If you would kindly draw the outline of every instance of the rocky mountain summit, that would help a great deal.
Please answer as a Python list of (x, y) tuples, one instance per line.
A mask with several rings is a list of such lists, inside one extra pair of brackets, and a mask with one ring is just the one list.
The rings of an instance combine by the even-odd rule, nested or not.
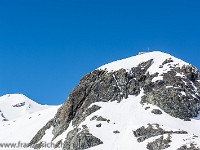
[(52, 141), (57, 143), (56, 146), (63, 142), (62, 150), (82, 150), (86, 149), (93, 150), (116, 150), (120, 149), (127, 150), (137, 149), (141, 150), (145, 149), (154, 150), (168, 149), (175, 150), (198, 150), (200, 145), (200, 118), (199, 114), (200, 108), (200, 75), (197, 68), (187, 63), (168, 54), (160, 52), (151, 52), (121, 60), (105, 65), (83, 76), (78, 85), (72, 90), (64, 104), (58, 110), (54, 117), (48, 121), (46, 125), (40, 129), (30, 142), (28, 146), (34, 146), (36, 150), (42, 148), (42, 141)]

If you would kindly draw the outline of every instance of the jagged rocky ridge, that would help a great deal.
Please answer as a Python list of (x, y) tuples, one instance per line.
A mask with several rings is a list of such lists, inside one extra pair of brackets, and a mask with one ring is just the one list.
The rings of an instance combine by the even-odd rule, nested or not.
[[(53, 140), (67, 130), (71, 122), (74, 128), (66, 136), (63, 149), (66, 150), (77, 150), (89, 148), (104, 143), (97, 137), (93, 136), (87, 128), (87, 127), (81, 130), (79, 126), (86, 118), (88, 116), (101, 108), (100, 106), (96, 105), (89, 106), (94, 103), (99, 102), (117, 101), (119, 103), (124, 99), (128, 98), (129, 95), (139, 95), (143, 88), (144, 94), (141, 99), (141, 105), (147, 103), (158, 106), (162, 110), (172, 116), (178, 118), (189, 121), (191, 118), (196, 117), (200, 109), (200, 90), (199, 73), (195, 67), (191, 65), (184, 65), (180, 67), (179, 65), (171, 65), (174, 59), (168, 58), (159, 66), (161, 68), (165, 66), (169, 66), (170, 70), (164, 73), (160, 74), (156, 72), (152, 74), (148, 72), (149, 67), (154, 63), (153, 59), (147, 60), (128, 70), (122, 68), (118, 70), (110, 71), (98, 69), (83, 76), (78, 85), (72, 90), (64, 104), (59, 108), (54, 118), (49, 121), (43, 128), (39, 130), (35, 137), (30, 141), (29, 146), (35, 144), (36, 146), (40, 145), (40, 141), (45, 134), (45, 131), (53, 127), (52, 135), (53, 133)], [(153, 81), (154, 77), (163, 76), (162, 80)], [(147, 149), (152, 149), (153, 142), (147, 145)], [(163, 146), (162, 141), (161, 143), (162, 149), (169, 147), (168, 143)], [(157, 143), (163, 140), (163, 136), (157, 139)]]

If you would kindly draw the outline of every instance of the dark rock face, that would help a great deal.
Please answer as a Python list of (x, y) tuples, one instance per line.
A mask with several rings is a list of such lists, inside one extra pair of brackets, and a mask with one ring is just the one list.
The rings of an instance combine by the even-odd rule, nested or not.
[(100, 123), (101, 124), (97, 124), (96, 127), (101, 127), (102, 124)]
[(145, 140), (150, 138), (153, 137), (166, 134), (187, 134), (187, 132), (183, 131), (166, 131), (161, 128), (160, 127), (157, 123), (155, 126), (155, 128), (152, 124), (148, 124), (148, 126), (146, 129), (144, 126), (140, 128), (135, 131), (133, 131), (134, 136), (137, 137), (137, 140), (139, 143), (145, 141)]
[(25, 105), (25, 102), (20, 103), (12, 106), (15, 107), (21, 107)]
[(117, 130), (115, 131), (112, 132), (116, 134), (117, 134), (121, 133)]
[(110, 120), (105, 118), (101, 116), (95, 116), (97, 115), (94, 116), (89, 120), (94, 121), (92, 120), (102, 121), (107, 121), (109, 124)]
[(200, 150), (200, 148), (197, 148), (195, 145), (191, 144), (191, 146), (189, 148), (185, 145), (177, 149), (178, 150)]
[(92, 105), (92, 107), (90, 107), (87, 109), (85, 110), (87, 111), (85, 111), (81, 114), (75, 118), (74, 119), (72, 123), (74, 126), (80, 125), (79, 124), (83, 121), (84, 121), (86, 117), (93, 113), (101, 108), (102, 107), (100, 107), (96, 105)]
[[(186, 120), (190, 120), (190, 118), (195, 117), (197, 116), (198, 112), (200, 109), (200, 91), (199, 93), (200, 88), (200, 84), (197, 80), (199, 79), (199, 72), (192, 66), (184, 66), (181, 68), (172, 66), (170, 71), (167, 72), (162, 75), (163, 76), (163, 80), (159, 80), (153, 83), (145, 84), (144, 87), (144, 92), (145, 94), (142, 98), (142, 99), (141, 103), (149, 103), (155, 105), (159, 107), (167, 113), (174, 117)], [(177, 73), (184, 75), (184, 77), (177, 76)], [(168, 88), (166, 86), (172, 86)]]
[[(161, 137), (152, 142), (148, 143), (147, 145), (147, 149), (152, 150), (160, 150), (165, 149), (169, 147), (170, 147), (171, 137), (172, 134), (189, 134), (185, 131), (165, 131), (164, 129), (160, 128), (159, 124), (148, 124), (148, 126), (146, 129), (144, 126), (140, 128), (139, 128), (135, 131), (133, 131), (133, 133), (139, 143), (143, 142), (148, 139), (153, 137), (160, 136), (162, 136)], [(167, 137), (168, 138), (164, 139), (163, 135), (166, 135), (167, 133)]]
[(147, 149), (152, 150), (160, 150), (165, 149), (171, 146), (168, 144), (172, 141), (170, 140), (171, 138), (169, 134), (168, 136), (165, 140), (163, 136), (162, 136), (154, 141), (147, 144)]
[[(141, 103), (149, 103), (157, 106), (167, 113), (174, 117), (177, 117), (181, 119), (189, 120), (189, 118), (195, 117), (200, 109), (200, 84), (197, 80), (199, 79), (199, 74), (193, 66), (183, 66), (181, 69), (175, 66), (171, 66), (171, 71), (163, 74), (163, 79), (152, 83), (152, 79), (158, 75), (158, 73), (150, 75), (147, 71), (153, 62), (153, 60), (151, 59), (144, 62), (133, 68), (128, 73), (125, 69), (121, 69), (117, 71), (109, 72), (105, 70), (96, 70), (87, 74), (83, 76), (78, 85), (72, 90), (64, 104), (59, 108), (54, 118), (47, 123), (42, 129), (41, 128), (31, 141), (29, 145), (37, 144), (45, 134), (45, 131), (52, 126), (53, 128), (53, 140), (58, 136), (64, 132), (69, 126), (71, 121), (74, 128), (78, 128), (81, 122), (85, 120), (86, 117), (98, 110), (101, 109), (98, 105), (91, 105), (96, 102), (101, 102), (116, 101), (120, 103), (123, 98), (126, 98), (130, 95), (136, 95), (140, 94), (142, 88), (144, 91), (144, 95), (142, 98)], [(75, 143), (82, 138), (84, 139), (81, 144), (75, 147), (71, 146), (75, 149), (80, 148), (82, 149), (94, 146), (103, 143), (93, 136), (88, 132), (81, 133), (72, 131), (76, 138), (73, 138)], [(70, 149), (67, 144), (74, 145), (68, 140), (66, 140), (66, 146), (62, 149), (66, 150)], [(161, 65), (169, 65), (171, 60), (168, 60)], [(178, 73), (182, 74), (186, 77), (184, 78), (175, 75)], [(186, 94), (182, 96), (181, 92), (185, 92)], [(172, 86), (172, 88), (166, 88), (166, 86)], [(68, 139), (72, 139), (70, 135), (68, 135)], [(84, 148), (83, 143), (87, 145)], [(197, 89), (194, 88), (196, 85)]]
[(147, 110), (151, 108), (148, 106), (149, 107), (145, 107), (145, 110)]
[(158, 109), (153, 109), (151, 112), (151, 113), (159, 115), (162, 114), (162, 113), (163, 112)]
[[(106, 102), (115, 100), (119, 102), (124, 98), (126, 98), (130, 95), (139, 95), (141, 86), (144, 85), (145, 81), (147, 77), (145, 74), (147, 70), (150, 66), (153, 60), (149, 60), (149, 61), (142, 63), (137, 67), (133, 68), (132, 69), (131, 73), (127, 73), (125, 69), (121, 69), (117, 71), (113, 72), (108, 72), (104, 70), (96, 70), (83, 76), (78, 85), (74, 88), (65, 102), (58, 110), (54, 118), (43, 127), (36, 135), (31, 141), (29, 145), (35, 144), (40, 141), (40, 140), (44, 135), (46, 130), (52, 126), (54, 127), (53, 132), (54, 136), (52, 140), (65, 131), (68, 127), (72, 120), (72, 126), (77, 127), (87, 116), (101, 108), (99, 106), (95, 106), (89, 107), (92, 103), (97, 102)], [(153, 78), (153, 77), (148, 74), (148, 78)], [(102, 118), (97, 118), (101, 120)], [(106, 121), (110, 121), (106, 119)]]
[(80, 129), (75, 128), (74, 130), (70, 131), (67, 135), (66, 139), (64, 143), (63, 149), (70, 150), (81, 150), (96, 146), (100, 144), (103, 144), (103, 142), (99, 139), (95, 137), (92, 134), (91, 135), (87, 129), (80, 131)]
[(4, 119), (1, 121), (9, 121), (4, 115), (0, 109), (0, 116)]
[(166, 59), (162, 64), (162, 66), (168, 63), (173, 62), (174, 61), (170, 58), (168, 59)]

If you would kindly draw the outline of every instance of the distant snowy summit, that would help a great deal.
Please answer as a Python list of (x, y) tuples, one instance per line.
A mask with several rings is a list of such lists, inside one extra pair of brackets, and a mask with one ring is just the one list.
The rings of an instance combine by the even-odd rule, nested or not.
[(8, 95), (1, 96), (0, 99), (0, 124), (3, 121), (7, 121), (15, 119), (23, 116), (29, 114), (45, 109), (49, 107), (50, 106), (45, 105), (41, 105), (33, 101), (25, 96), (26, 95), (20, 94), (6, 94)]

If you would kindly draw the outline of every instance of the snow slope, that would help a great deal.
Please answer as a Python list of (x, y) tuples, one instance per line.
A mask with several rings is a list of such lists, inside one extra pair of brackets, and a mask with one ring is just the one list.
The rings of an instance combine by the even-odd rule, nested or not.
[[(163, 110), (161, 115), (156, 115), (150, 112), (154, 109), (160, 109), (157, 107), (149, 104), (143, 105), (140, 104), (140, 100), (143, 94), (141, 91), (141, 94), (137, 96), (130, 96), (126, 99), (124, 99), (119, 103), (115, 101), (111, 102), (98, 102), (91, 105), (97, 105), (101, 107), (100, 109), (86, 118), (79, 126), (79, 128), (83, 129), (83, 125), (86, 125), (88, 128), (90, 133), (103, 141), (103, 144), (87, 149), (90, 150), (134, 150), (132, 149), (141, 150), (147, 150), (146, 145), (151, 142), (160, 137), (161, 136), (156, 136), (148, 139), (138, 144), (137, 139), (132, 132), (143, 126), (147, 127), (149, 123), (155, 125), (158, 124), (163, 129), (167, 131), (185, 131), (189, 134), (172, 134), (171, 137), (172, 142), (170, 143), (170, 147), (165, 150), (175, 150), (179, 148), (184, 145), (190, 146), (191, 142), (197, 146), (200, 146), (200, 120), (198, 120), (199, 117), (195, 118), (190, 121), (184, 121), (180, 119), (171, 116), (166, 114)], [(70, 126), (64, 133), (53, 140), (54, 144), (61, 140), (64, 141), (66, 136), (69, 131), (73, 129), (73, 127), (70, 123)], [(47, 131), (45, 136), (42, 139), (42, 141), (50, 142), (53, 136), (52, 133), (52, 128)], [(95, 116), (101, 116), (105, 118), (110, 120), (110, 122), (93, 120), (91, 119)], [(101, 123), (101, 128), (96, 126)], [(119, 131), (119, 133), (114, 133), (114, 131)], [(151, 107), (147, 110), (145, 108), (147, 107)], [(165, 139), (168, 135), (164, 135)]]
[(0, 124), (2, 121), (11, 120), (12, 120), (23, 116), (29, 114), (45, 109), (46, 109), (50, 106), (45, 105), (41, 105), (31, 100), (24, 95), (22, 94), (8, 94), (1, 97), (0, 98)]
[(5, 150), (14, 149), (20, 150), (23, 149), (32, 149), (30, 148), (24, 148), (20, 146), (19, 147), (20, 148), (9, 148), (1, 147), (3, 143), (7, 144), (12, 143), (10, 144), (15, 144), (18, 146), (18, 143), (23, 143), (23, 145), (27, 145), (40, 128), (41, 128), (51, 119), (52, 119), (60, 106), (55, 106), (41, 105), (31, 100), (24, 95), (22, 94), (8, 94), (1, 97), (0, 98), (0, 108), (1, 112), (0, 113), (1, 117), (0, 124), (0, 149), (7, 149)]
[[(7, 121), (0, 124), (0, 149), (11, 150), (31, 149), (34, 149), (32, 148), (24, 148), (23, 146), (28, 146), (27, 145), (37, 132), (51, 119), (52, 119), (60, 106), (52, 106), (47, 108), (30, 114), (24, 115), (11, 121)], [(18, 145), (18, 143), (22, 143), (19, 145), (23, 144), (22, 148), (20, 145), (19, 148), (14, 148), (8, 147), (10, 148), (1, 147), (2, 144), (9, 144), (9, 143)]]
[[(49, 120), (53, 118), (57, 110), (60, 106), (55, 106), (41, 105), (31, 100), (24, 95), (22, 94), (8, 94), (1, 97), (0, 98), (0, 130), (0, 149), (10, 150), (33, 149), (31, 148), (25, 148), (22, 146), (26, 146), (37, 132), (37, 131), (45, 125)], [(4, 144), (16, 144), (16, 146), (20, 146), (17, 148), (12, 147), (7, 147), (1, 146)]]

